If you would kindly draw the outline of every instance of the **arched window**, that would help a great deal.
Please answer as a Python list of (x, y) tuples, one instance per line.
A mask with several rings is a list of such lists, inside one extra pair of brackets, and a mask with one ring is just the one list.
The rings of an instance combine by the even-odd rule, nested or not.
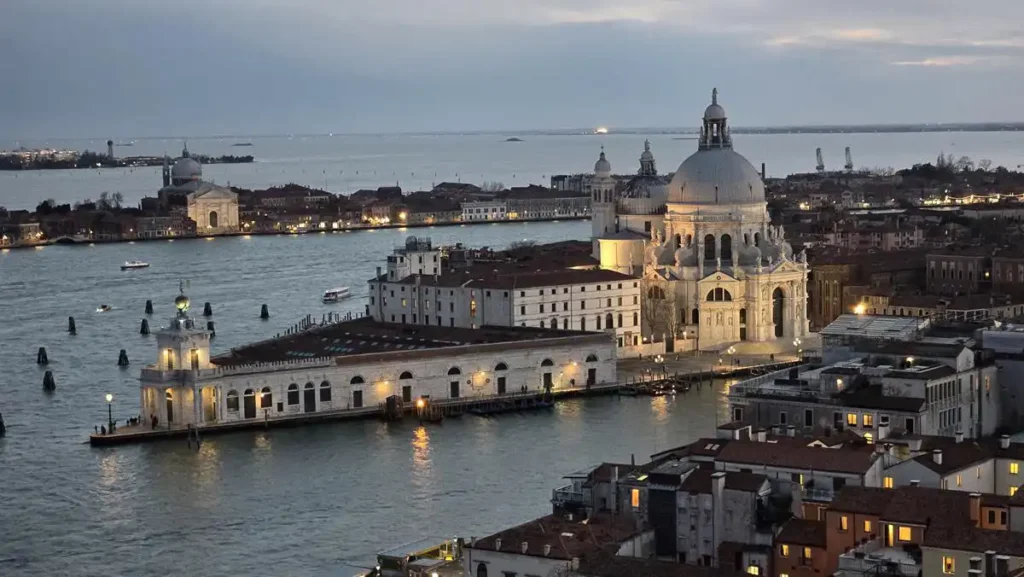
[(487, 564), (482, 562), (478, 563), (476, 577), (488, 577)]
[(352, 377), (351, 381), (350, 379), (350, 384), (355, 385), (364, 383), (364, 379), (360, 376), (356, 376)]
[(719, 287), (712, 290), (707, 294), (706, 300), (710, 302), (732, 302), (731, 294), (725, 289)]
[(217, 228), (219, 225), (218, 219), (218, 215), (216, 211), (210, 211), (208, 219), (209, 227), (213, 228)]
[(620, 329), (623, 325), (623, 318), (622, 313), (618, 313), (617, 317), (618, 321), (618, 327), (620, 327)]
[(326, 380), (320, 383), (319, 396), (320, 402), (330, 402), (332, 399), (332, 392), (330, 382)]
[(664, 300), (665, 296), (664, 290), (659, 286), (651, 286), (648, 290), (648, 298), (652, 300)]
[(539, 324), (540, 328), (546, 328), (545, 322), (546, 321), (542, 320), (538, 322), (540, 323)]
[(704, 256), (705, 260), (715, 260), (716, 256), (715, 237), (709, 234), (705, 236), (704, 243)]
[(682, 238), (680, 234), (676, 234), (674, 238), (675, 238), (675, 242), (676, 248), (678, 248), (682, 247)]
[(311, 382), (307, 382), (304, 387), (306, 389), (312, 389), (314, 388), (314, 384)]
[(597, 355), (593, 354), (589, 354), (586, 358), (586, 362), (596, 362), (599, 360), (598, 359)]
[(605, 317), (605, 325), (606, 329), (614, 328), (614, 322), (612, 313), (607, 313)]
[(408, 371), (403, 371), (399, 377), (400, 380), (410, 379), (414, 378), (413, 377), (412, 373)]
[(697, 308), (692, 309), (691, 318), (691, 324), (695, 325), (699, 325), (699, 313)]
[(772, 321), (775, 326), (774, 333), (776, 337), (780, 337), (784, 336), (783, 312), (784, 308), (784, 294), (781, 288), (775, 288), (772, 294), (773, 305), (772, 310)]
[(692, 235), (690, 234), (688, 234), (686, 238), (686, 246), (688, 247), (692, 246)]
[(299, 405), (299, 389), (297, 384), (293, 383), (288, 386), (287, 393), (287, 405)]
[(723, 234), (721, 237), (721, 259), (724, 261), (732, 261), (732, 255), (731, 236), (728, 234)]
[(496, 365), (494, 370), (497, 371), (503, 371), (508, 370), (508, 367), (506, 363), (502, 362), (501, 362)]
[(553, 361), (550, 359), (544, 359), (541, 364), (542, 367), (549, 367), (554, 365)]
[(639, 313), (635, 312), (633, 314), (633, 322), (632, 326), (636, 327), (639, 323), (638, 322), (638, 314)]
[(761, 246), (761, 237), (759, 232), (755, 232), (754, 235), (754, 244), (757, 248)]
[(743, 242), (744, 246), (750, 246), (750, 237), (749, 233), (744, 233), (743, 238)]
[(586, 319), (581, 317), (580, 320), (580, 331), (586, 331)]
[(746, 310), (747, 309), (743, 308), (739, 310), (739, 322), (740, 324), (744, 324), (748, 321), (746, 320), (747, 316)]
[(460, 369), (457, 367), (453, 367), (448, 371), (447, 375), (460, 375), (461, 373)]
[(239, 411), (239, 403), (238, 394), (236, 390), (230, 390), (227, 394), (226, 402), (228, 411)]
[(261, 390), (260, 403), (260, 408), (267, 409), (272, 408), (272, 393), (270, 387), (265, 387)]
[(595, 318), (596, 326), (596, 330), (601, 330), (602, 326), (602, 319), (600, 315), (597, 315)]

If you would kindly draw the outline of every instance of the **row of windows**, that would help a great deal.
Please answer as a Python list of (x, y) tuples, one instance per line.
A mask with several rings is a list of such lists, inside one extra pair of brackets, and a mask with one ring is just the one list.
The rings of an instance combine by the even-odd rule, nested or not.
[[(615, 319), (611, 313), (607, 313), (604, 317), (604, 324), (602, 328), (602, 316), (595, 316), (595, 330), (611, 329), (616, 328)], [(550, 323), (544, 320), (540, 320), (538, 326), (544, 328), (559, 329), (559, 319), (555, 317), (550, 319)], [(570, 318), (564, 318), (560, 321), (562, 330), (570, 330)], [(579, 320), (580, 331), (587, 331), (587, 319), (582, 316)], [(639, 326), (639, 317), (637, 312), (633, 312), (632, 326), (635, 327)], [(617, 314), (618, 328), (624, 327), (623, 318), (623, 313)], [(521, 326), (526, 327), (526, 322), (521, 322)]]
[[(538, 314), (542, 314), (546, 312), (546, 303), (538, 303)], [(562, 311), (569, 311), (571, 301), (565, 301), (561, 303), (562, 307)], [(579, 305), (581, 310), (586, 310), (587, 300), (578, 300)], [(558, 310), (558, 302), (550, 303), (550, 312), (554, 312)], [(520, 305), (520, 314), (527, 315), (527, 305)], [(605, 302), (605, 307), (613, 307), (613, 302), (611, 298), (607, 298)], [(619, 296), (614, 306), (623, 306), (623, 297)], [(639, 305), (638, 296), (633, 295), (633, 305)], [(599, 308), (601, 305), (601, 300), (595, 299)]]

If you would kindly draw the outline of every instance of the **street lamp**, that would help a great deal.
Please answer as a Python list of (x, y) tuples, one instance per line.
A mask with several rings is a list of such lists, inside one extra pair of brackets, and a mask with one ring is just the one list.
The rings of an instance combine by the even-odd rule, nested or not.
[(113, 428), (112, 411), (112, 405), (113, 395), (107, 392), (105, 399), (108, 405), (108, 432), (112, 432)]

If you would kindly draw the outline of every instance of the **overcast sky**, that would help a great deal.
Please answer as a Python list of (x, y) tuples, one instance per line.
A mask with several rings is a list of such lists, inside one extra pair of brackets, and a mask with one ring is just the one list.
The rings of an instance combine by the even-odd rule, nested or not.
[(532, 129), (600, 126), (696, 126), (714, 85), (735, 126), (814, 124), (1024, 120), (1024, 0), (304, 0), (3, 0), (0, 31), (0, 141), (20, 138)]

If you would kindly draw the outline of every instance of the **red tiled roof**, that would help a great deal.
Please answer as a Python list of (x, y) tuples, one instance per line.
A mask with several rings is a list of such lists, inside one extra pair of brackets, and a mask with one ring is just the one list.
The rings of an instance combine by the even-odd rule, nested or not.
[(870, 469), (876, 457), (872, 447), (866, 445), (862, 447), (826, 448), (802, 446), (788, 443), (760, 443), (752, 441), (733, 441), (725, 446), (716, 459), (720, 462), (835, 472), (853, 474), (864, 474)]
[[(746, 492), (758, 492), (767, 480), (765, 475), (741, 472), (726, 472), (724, 489)], [(712, 476), (716, 471), (708, 469), (702, 469), (698, 468), (689, 473), (678, 489), (683, 492), (693, 493), (708, 494), (712, 492), (713, 483)]]
[[(473, 548), (484, 550), (495, 550), (516, 554), (522, 554), (522, 543), (528, 544), (525, 555), (567, 560), (598, 552), (605, 546), (620, 544), (639, 533), (635, 520), (625, 516), (616, 516), (604, 514), (595, 515), (584, 521), (575, 520), (571, 521), (559, 514), (551, 514), (477, 540)], [(545, 556), (545, 545), (550, 546), (550, 552)], [(500, 550), (495, 546), (500, 538), (501, 544)]]
[(929, 528), (925, 535), (923, 546), (981, 553), (988, 551), (995, 551), (998, 555), (1024, 556), (1024, 533), (1004, 530), (983, 529), (963, 524)]
[(777, 543), (782, 544), (806, 546), (824, 548), (827, 544), (826, 523), (822, 521), (803, 519), (793, 517), (785, 523), (775, 539)]

